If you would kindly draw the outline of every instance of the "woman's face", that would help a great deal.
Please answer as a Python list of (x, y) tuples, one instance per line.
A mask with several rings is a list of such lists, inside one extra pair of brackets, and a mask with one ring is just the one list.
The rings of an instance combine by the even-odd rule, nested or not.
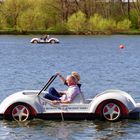
[(68, 77), (66, 80), (66, 82), (68, 85), (69, 86), (73, 84), (73, 81), (71, 77)]

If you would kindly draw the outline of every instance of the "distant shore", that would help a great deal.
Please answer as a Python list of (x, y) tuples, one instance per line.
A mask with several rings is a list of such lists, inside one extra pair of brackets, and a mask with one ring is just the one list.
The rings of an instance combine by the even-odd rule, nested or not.
[(58, 35), (115, 35), (119, 34), (130, 35), (140, 35), (140, 30), (136, 30), (122, 31), (101, 31), (85, 32), (76, 33), (70, 32), (59, 32), (53, 31), (37, 30), (25, 31), (9, 30), (0, 30), (0, 35), (30, 35), (43, 34)]

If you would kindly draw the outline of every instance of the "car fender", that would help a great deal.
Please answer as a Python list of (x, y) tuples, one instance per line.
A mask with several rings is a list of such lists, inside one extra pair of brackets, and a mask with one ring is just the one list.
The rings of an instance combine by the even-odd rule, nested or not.
[(31, 39), (30, 43), (31, 41), (31, 43), (36, 40), (39, 42), (40, 40), (40, 38), (34, 38), (32, 39)]
[(27, 91), (19, 91), (21, 92), (17, 92), (11, 95), (4, 99), (0, 105), (0, 114), (4, 114), (7, 109), (12, 105), (16, 103), (23, 103), (27, 104), (34, 109), (36, 113), (43, 112), (44, 110), (42, 105), (41, 107), (41, 105), (38, 98), (40, 98), (36, 95), (38, 94), (26, 95), (22, 94)]
[(108, 90), (104, 92), (100, 94), (99, 94), (93, 98), (92, 103), (91, 101), (90, 112), (91, 112), (95, 113), (98, 106), (103, 102), (109, 100), (115, 100), (119, 102), (125, 106), (128, 111), (130, 111), (134, 109), (136, 105), (136, 104), (133, 98), (127, 93), (123, 91), (117, 90)]
[(54, 41), (58, 42), (60, 41), (56, 38), (51, 38), (47, 41), (50, 42), (52, 40), (56, 40)]

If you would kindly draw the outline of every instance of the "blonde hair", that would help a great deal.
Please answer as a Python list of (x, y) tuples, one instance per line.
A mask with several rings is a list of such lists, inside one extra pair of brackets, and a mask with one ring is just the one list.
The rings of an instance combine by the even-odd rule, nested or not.
[(70, 78), (72, 79), (74, 83), (77, 83), (78, 82), (76, 77), (75, 77), (72, 75), (68, 75), (66, 78), (66, 80)]
[(74, 71), (70, 74), (78, 80), (76, 81), (80, 81), (80, 75), (75, 71)]

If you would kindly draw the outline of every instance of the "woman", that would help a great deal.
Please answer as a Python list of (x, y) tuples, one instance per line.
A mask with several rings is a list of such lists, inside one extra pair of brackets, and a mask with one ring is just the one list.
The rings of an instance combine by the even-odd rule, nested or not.
[(63, 91), (58, 91), (54, 88), (53, 87), (49, 89), (49, 93), (46, 93), (44, 97), (50, 100), (52, 100), (53, 103), (68, 103), (72, 102), (72, 101), (75, 97), (77, 95), (80, 93), (80, 90), (77, 84), (77, 80), (74, 76), (70, 75), (71, 76), (67, 76), (66, 81), (68, 88), (67, 90)]

